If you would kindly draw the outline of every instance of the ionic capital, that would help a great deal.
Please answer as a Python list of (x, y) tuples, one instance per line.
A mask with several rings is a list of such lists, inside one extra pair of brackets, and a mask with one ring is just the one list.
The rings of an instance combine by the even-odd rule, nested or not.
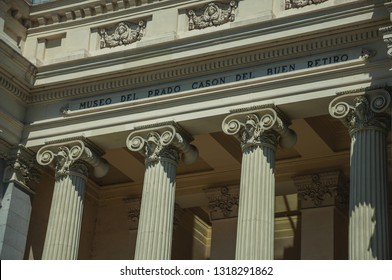
[(41, 165), (45, 166), (50, 164), (55, 161), (56, 176), (62, 176), (72, 174), (87, 176), (88, 172), (86, 165), (79, 161), (83, 161), (90, 164), (94, 167), (94, 175), (99, 178), (105, 176), (107, 173), (109, 168), (108, 163), (94, 152), (93, 147), (87, 147), (83, 140), (72, 140), (70, 141), (53, 143), (41, 147), (36, 156), (37, 162)]
[(329, 111), (330, 115), (341, 120), (346, 127), (348, 127), (350, 135), (360, 130), (373, 129), (381, 130), (385, 132), (389, 129), (390, 117), (389, 108), (391, 104), (391, 95), (386, 89), (375, 89), (377, 90), (372, 90), (366, 93), (352, 93), (344, 94), (335, 98), (329, 105)]
[(189, 164), (195, 161), (199, 155), (196, 147), (189, 143), (193, 140), (190, 135), (185, 132), (182, 128), (175, 124), (171, 124), (169, 125), (164, 125), (156, 127), (151, 127), (137, 130), (129, 134), (126, 141), (126, 144), (129, 150), (143, 153), (146, 158), (146, 163), (164, 161), (170, 161), (177, 164), (180, 158), (186, 163)]
[(301, 202), (301, 208), (307, 208), (334, 205), (340, 208), (344, 208), (347, 207), (348, 201), (348, 184), (340, 171), (333, 171), (331, 172), (319, 173), (293, 177), (294, 184), (296, 185), (298, 192), (298, 197)]
[(4, 173), (3, 181), (6, 182), (14, 181), (18, 183), (25, 188), (29, 189), (28, 185), (27, 187), (28, 182), (33, 181), (37, 182), (40, 175), (40, 171), (34, 159), (34, 153), (22, 145), (19, 145), (14, 147), (10, 147), (7, 153), (4, 158), (6, 160), (7, 166)]
[(235, 136), (240, 142), (243, 150), (252, 146), (267, 146), (275, 149), (278, 143), (282, 148), (291, 148), (296, 142), (296, 135), (294, 131), (288, 128), (289, 123), (281, 112), (275, 107), (271, 106), (257, 110), (253, 110), (231, 114), (224, 119), (222, 125), (222, 129), (226, 134)]

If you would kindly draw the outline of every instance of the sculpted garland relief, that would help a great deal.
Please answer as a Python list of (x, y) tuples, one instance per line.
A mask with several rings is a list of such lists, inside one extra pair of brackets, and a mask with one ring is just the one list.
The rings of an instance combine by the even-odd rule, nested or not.
[(110, 48), (123, 45), (127, 45), (135, 42), (140, 41), (143, 36), (143, 32), (145, 28), (145, 22), (141, 21), (137, 24), (126, 22), (121, 22), (114, 28), (110, 28), (106, 29), (102, 27), (99, 32), (101, 38), (100, 41), (100, 48)]
[(310, 5), (315, 4), (319, 4), (327, 1), (329, 0), (285, 0), (285, 8), (286, 10), (294, 8), (301, 8)]
[(235, 20), (235, 11), (237, 7), (237, 1), (230, 1), (229, 5), (218, 3), (210, 3), (202, 9), (196, 10), (190, 10), (187, 12), (189, 19), (189, 30), (202, 29), (213, 26), (217, 26), (221, 25), (225, 23), (232, 22)]

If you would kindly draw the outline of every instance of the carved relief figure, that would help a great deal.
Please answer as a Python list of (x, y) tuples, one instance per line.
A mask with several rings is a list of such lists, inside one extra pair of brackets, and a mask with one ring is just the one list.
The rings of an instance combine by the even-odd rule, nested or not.
[(142, 33), (145, 27), (145, 23), (141, 20), (133, 31), (131, 28), (131, 24), (124, 22), (120, 22), (111, 35), (108, 35), (108, 30), (102, 28), (99, 33), (101, 37), (100, 42), (100, 48), (104, 48), (109, 47), (109, 48), (118, 46), (123, 45), (127, 45), (137, 41), (141, 40), (143, 35)]
[(317, 4), (328, 1), (326, 0), (286, 0), (285, 2), (285, 6), (286, 10), (289, 9), (295, 8), (299, 8), (304, 7), (308, 5)]
[(207, 27), (214, 26), (218, 26), (225, 23), (234, 21), (235, 17), (235, 10), (237, 7), (237, 1), (231, 1), (227, 9), (223, 9), (219, 6), (225, 6), (222, 4), (210, 3), (203, 9), (195, 11), (191, 10), (188, 11), (189, 23), (189, 30), (198, 29), (203, 29)]

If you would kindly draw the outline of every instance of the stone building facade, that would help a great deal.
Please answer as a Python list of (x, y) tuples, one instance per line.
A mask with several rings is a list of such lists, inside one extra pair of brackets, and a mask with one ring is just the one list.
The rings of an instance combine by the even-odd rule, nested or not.
[(0, 185), (2, 190), (0, 214), (0, 259), (366, 259), (389, 259), (391, 248), (391, 191), (392, 185), (391, 114), (392, 2), (381, 0), (216, 0), (112, 0), (56, 1), (0, 0)]

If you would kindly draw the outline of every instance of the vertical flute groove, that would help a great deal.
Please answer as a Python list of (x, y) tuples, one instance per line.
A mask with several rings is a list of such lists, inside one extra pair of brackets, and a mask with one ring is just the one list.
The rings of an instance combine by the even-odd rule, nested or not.
[(85, 186), (85, 179), (80, 175), (71, 173), (69, 174), (57, 177), (55, 184), (47, 231), (42, 259), (71, 260), (77, 259), (81, 226), (81, 222), (83, 214), (83, 206)]
[(350, 204), (350, 222), (349, 259), (389, 259), (388, 220), (387, 188), (386, 151), (386, 135), (382, 130), (376, 129), (369, 129), (355, 132), (352, 136), (352, 147), (351, 178), (350, 189), (351, 193)]
[(241, 179), (237, 239), (236, 259), (273, 259), (274, 225), (274, 204), (275, 194), (274, 190), (275, 186), (274, 171), (274, 151), (271, 147), (257, 146), (252, 146), (243, 150), (243, 159), (241, 171)]

